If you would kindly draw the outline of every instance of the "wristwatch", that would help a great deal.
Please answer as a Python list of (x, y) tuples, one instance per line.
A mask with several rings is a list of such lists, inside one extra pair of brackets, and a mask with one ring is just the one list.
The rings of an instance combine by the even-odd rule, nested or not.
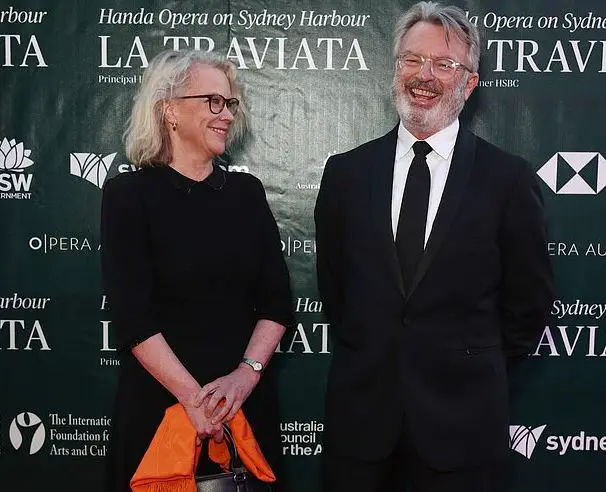
[(243, 358), (241, 362), (248, 365), (256, 372), (261, 373), (264, 371), (264, 367), (262, 363), (253, 359), (247, 358)]

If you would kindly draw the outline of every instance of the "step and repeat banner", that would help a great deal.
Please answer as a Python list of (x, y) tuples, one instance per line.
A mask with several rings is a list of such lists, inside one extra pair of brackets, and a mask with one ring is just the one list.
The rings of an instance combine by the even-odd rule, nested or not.
[[(398, 121), (390, 98), (392, 34), (396, 17), (414, 2), (408, 0), (248, 1), (61, 0), (20, 0), (0, 3), (0, 490), (100, 491), (111, 420), (111, 407), (119, 364), (106, 300), (101, 287), (98, 233), (102, 185), (110, 176), (131, 171), (120, 138), (144, 69), (158, 51), (187, 47), (221, 53), (237, 64), (251, 116), (251, 133), (244, 146), (226, 156), (231, 171), (252, 173), (263, 181), (281, 230), (283, 250), (291, 272), (297, 327), (280, 345), (273, 362), (280, 368), (281, 434), (289, 491), (318, 491), (323, 429), (323, 394), (331, 350), (330, 330), (316, 289), (313, 208), (326, 158), (388, 132)], [(544, 193), (549, 224), (549, 251), (556, 271), (557, 291), (549, 323), (531, 356), (512, 378), (511, 492), (601, 490), (606, 479), (606, 261), (606, 158), (606, 8), (602, 0), (472, 0), (457, 2), (482, 32), (481, 82), (461, 117), (478, 135), (532, 162)]]

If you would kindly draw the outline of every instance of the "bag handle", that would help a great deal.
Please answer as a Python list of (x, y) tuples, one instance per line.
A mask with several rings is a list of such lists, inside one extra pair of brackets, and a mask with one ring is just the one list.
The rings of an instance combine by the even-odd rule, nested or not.
[(238, 484), (244, 483), (246, 480), (246, 470), (238, 454), (233, 436), (227, 424), (223, 423), (224, 439), (226, 444), (227, 444), (230, 455), (229, 469), (233, 476), (234, 481)]

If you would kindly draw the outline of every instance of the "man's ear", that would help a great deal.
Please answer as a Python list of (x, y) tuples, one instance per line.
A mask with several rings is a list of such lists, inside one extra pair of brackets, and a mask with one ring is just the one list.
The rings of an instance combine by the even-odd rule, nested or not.
[(476, 72), (472, 72), (469, 76), (466, 83), (465, 90), (465, 101), (469, 98), (473, 91), (477, 86), (479, 81), (479, 74)]

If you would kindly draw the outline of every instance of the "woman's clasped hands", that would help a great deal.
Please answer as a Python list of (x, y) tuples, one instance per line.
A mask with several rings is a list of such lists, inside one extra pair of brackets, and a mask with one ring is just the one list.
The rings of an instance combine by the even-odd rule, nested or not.
[(203, 386), (191, 404), (184, 405), (187, 414), (197, 431), (200, 442), (207, 437), (211, 437), (217, 442), (221, 442), (223, 438), (223, 423), (227, 423), (232, 419), (254, 389), (260, 378), (260, 374), (253, 371), (246, 366), (240, 366), (227, 375), (219, 378)]

